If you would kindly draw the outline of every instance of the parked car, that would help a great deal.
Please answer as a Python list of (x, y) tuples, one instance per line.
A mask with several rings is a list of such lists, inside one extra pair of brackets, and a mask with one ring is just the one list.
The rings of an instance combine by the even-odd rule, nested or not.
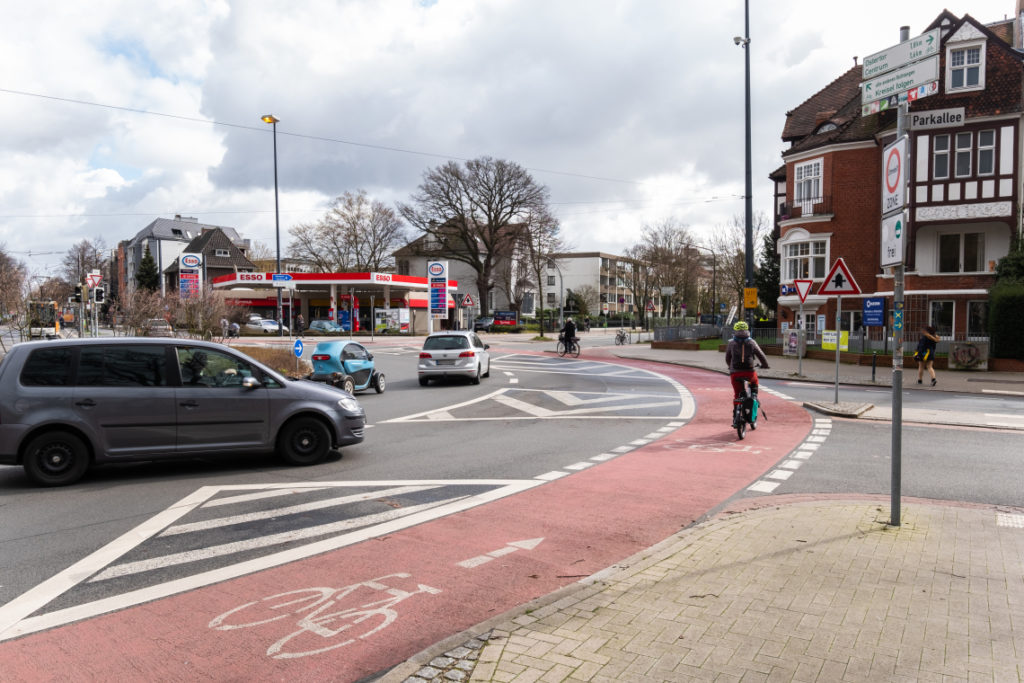
[(359, 343), (348, 341), (327, 341), (317, 343), (312, 355), (313, 372), (310, 376), (311, 380), (326, 382), (352, 393), (373, 387), (377, 393), (382, 393), (386, 387), (385, 375), (375, 367), (373, 354)]
[(365, 414), (355, 397), (334, 387), (306, 380), (290, 380), (231, 347), (195, 340), (128, 337), (106, 337), (23, 343), (12, 346), (0, 365), (0, 465), (21, 465), (31, 481), (42, 486), (70, 485), (84, 475), (90, 464), (273, 452), (292, 465), (313, 465), (323, 460), (332, 449), (359, 443), (364, 439)]
[(256, 318), (251, 318), (246, 324), (246, 329), (253, 331), (267, 333), (277, 333), (280, 331), (280, 327), (277, 321), (268, 319)]
[(147, 320), (142, 330), (143, 336), (158, 337), (175, 337), (173, 328), (167, 320), (161, 318)]
[(426, 386), (431, 378), (446, 377), (467, 377), (475, 384), (479, 384), (482, 377), (488, 377), (490, 373), (489, 345), (483, 343), (474, 331), (442, 331), (427, 336), (420, 354), (417, 370), (420, 386)]
[(485, 331), (490, 331), (491, 327), (494, 323), (495, 319), (489, 316), (487, 317), (479, 317), (474, 322), (474, 332)]
[(311, 331), (318, 332), (324, 334), (339, 334), (345, 331), (343, 327), (334, 321), (325, 319), (316, 319), (311, 321), (308, 329)]

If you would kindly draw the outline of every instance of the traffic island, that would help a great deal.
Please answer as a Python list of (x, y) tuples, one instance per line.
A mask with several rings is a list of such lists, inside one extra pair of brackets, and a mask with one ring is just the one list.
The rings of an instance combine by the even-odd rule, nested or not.
[(873, 404), (868, 403), (846, 402), (804, 402), (802, 406), (817, 412), (836, 417), (857, 418), (873, 408)]

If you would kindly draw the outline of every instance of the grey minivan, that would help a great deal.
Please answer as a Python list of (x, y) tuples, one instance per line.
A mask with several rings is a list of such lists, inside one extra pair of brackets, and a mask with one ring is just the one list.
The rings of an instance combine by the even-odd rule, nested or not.
[(290, 380), (234, 349), (212, 342), (162, 338), (121, 337), (29, 342), (13, 345), (0, 363), (0, 464), (23, 466), (28, 477), (39, 486), (58, 486), (76, 482), (92, 463), (183, 458), (223, 454), (275, 452), (291, 465), (313, 465), (324, 459), (332, 449), (362, 442), (366, 415), (354, 396), (330, 385), (304, 380)]

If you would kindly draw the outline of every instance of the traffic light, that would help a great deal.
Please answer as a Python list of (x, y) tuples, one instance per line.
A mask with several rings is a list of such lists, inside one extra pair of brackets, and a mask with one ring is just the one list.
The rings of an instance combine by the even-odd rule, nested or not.
[(96, 287), (93, 291), (95, 303), (100, 304), (104, 302), (105, 293), (103, 287)]
[(74, 302), (78, 303), (82, 302), (82, 284), (76, 284), (75, 287)]

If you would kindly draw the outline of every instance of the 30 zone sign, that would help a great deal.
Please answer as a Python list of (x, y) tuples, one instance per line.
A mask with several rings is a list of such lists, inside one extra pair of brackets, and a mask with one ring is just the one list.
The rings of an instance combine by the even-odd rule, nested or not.
[(904, 182), (906, 170), (906, 152), (907, 138), (903, 136), (885, 148), (883, 155), (882, 210), (883, 215), (904, 208), (905, 204)]

